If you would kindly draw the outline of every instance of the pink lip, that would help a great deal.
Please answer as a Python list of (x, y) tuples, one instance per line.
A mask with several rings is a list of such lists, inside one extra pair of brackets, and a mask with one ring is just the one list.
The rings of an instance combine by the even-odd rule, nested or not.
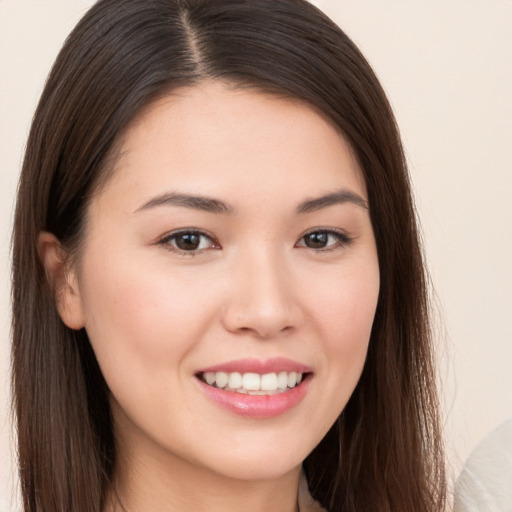
[(199, 379), (196, 380), (207, 397), (223, 408), (240, 416), (258, 419), (272, 418), (283, 414), (299, 404), (305, 396), (307, 392), (312, 375), (307, 375), (301, 383), (288, 391), (273, 395), (252, 395), (223, 390), (209, 385)]
[(201, 369), (196, 375), (211, 372), (223, 372), (230, 373), (235, 372), (264, 374), (284, 371), (305, 374), (301, 383), (293, 388), (278, 394), (270, 395), (253, 395), (224, 390), (209, 385), (197, 378), (198, 384), (207, 397), (223, 408), (235, 413), (240, 416), (260, 419), (276, 417), (298, 405), (306, 395), (312, 375), (311, 368), (301, 363), (285, 358), (276, 358), (264, 360), (248, 358), (227, 362)]
[(250, 358), (230, 361), (206, 368), (201, 369), (198, 373), (215, 372), (223, 372), (230, 373), (234, 372), (247, 373), (251, 372), (261, 374), (285, 371), (288, 372), (294, 371), (298, 373), (311, 373), (311, 368), (305, 365), (286, 358), (276, 358), (265, 360)]

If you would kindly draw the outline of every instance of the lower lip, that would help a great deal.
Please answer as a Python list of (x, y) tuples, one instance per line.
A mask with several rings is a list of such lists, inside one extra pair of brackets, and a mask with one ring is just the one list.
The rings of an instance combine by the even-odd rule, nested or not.
[(284, 392), (272, 395), (252, 395), (223, 390), (209, 385), (198, 379), (201, 388), (208, 397), (223, 408), (235, 413), (240, 416), (262, 419), (276, 417), (283, 414), (298, 405), (302, 400), (306, 394), (311, 376), (309, 374), (300, 384), (291, 389)]

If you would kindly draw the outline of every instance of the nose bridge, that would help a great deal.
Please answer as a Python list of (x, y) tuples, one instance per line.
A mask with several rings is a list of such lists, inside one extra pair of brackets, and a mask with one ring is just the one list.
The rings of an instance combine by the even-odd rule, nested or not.
[(295, 327), (298, 320), (296, 298), (294, 294), (293, 277), (285, 256), (271, 244), (263, 244), (256, 247), (245, 247), (236, 258), (231, 267), (231, 279), (229, 296), (225, 311), (224, 320), (227, 328), (232, 331), (238, 331), (251, 332), (260, 337), (271, 337)]

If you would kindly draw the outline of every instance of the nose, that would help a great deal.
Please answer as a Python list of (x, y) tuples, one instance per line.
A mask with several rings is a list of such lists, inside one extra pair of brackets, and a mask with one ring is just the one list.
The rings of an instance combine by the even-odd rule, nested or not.
[(223, 319), (224, 327), (230, 332), (247, 334), (257, 338), (266, 339), (281, 336), (295, 330), (299, 325), (302, 317), (293, 273), (283, 260), (275, 255), (270, 255), (261, 251), (258, 255), (241, 258), (239, 262), (231, 268), (228, 298), (223, 313)]

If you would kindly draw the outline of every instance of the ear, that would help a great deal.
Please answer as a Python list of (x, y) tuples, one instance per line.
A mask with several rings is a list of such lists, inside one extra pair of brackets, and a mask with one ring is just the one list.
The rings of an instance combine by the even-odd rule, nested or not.
[(42, 231), (38, 237), (38, 250), (41, 261), (46, 271), (47, 276), (54, 293), (57, 310), (64, 324), (70, 328), (77, 330), (84, 327), (84, 314), (82, 301), (75, 269), (70, 264), (69, 253), (62, 247), (59, 241), (52, 233)]

